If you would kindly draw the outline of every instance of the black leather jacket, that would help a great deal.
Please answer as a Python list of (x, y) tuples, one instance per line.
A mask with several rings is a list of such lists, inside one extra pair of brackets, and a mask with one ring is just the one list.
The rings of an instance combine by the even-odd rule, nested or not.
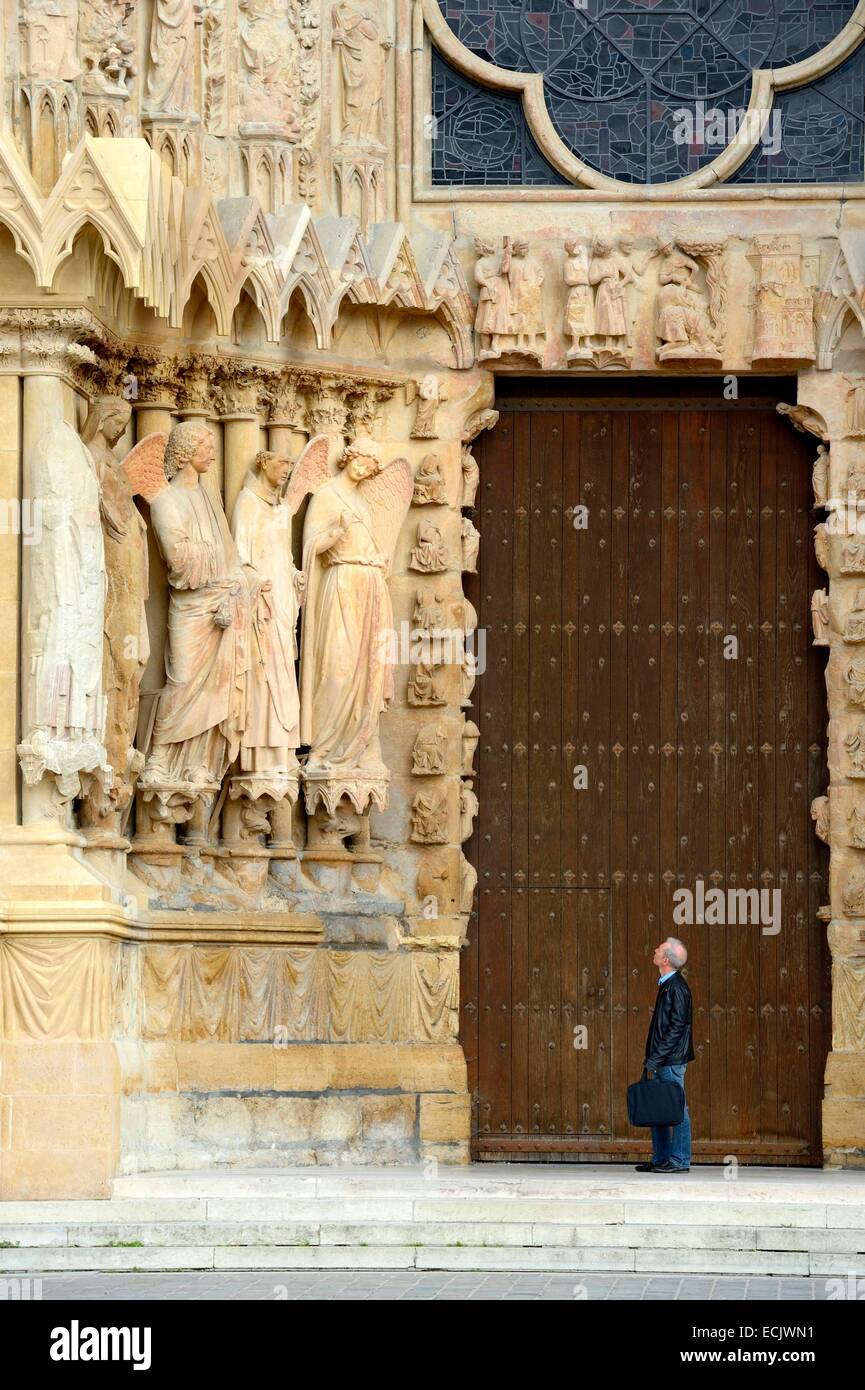
[(662, 1065), (676, 1065), (692, 1061), (694, 1057), (692, 1042), (692, 1004), (690, 988), (678, 970), (669, 980), (658, 986), (656, 1003), (651, 1018), (646, 1043), (646, 1069), (653, 1070)]

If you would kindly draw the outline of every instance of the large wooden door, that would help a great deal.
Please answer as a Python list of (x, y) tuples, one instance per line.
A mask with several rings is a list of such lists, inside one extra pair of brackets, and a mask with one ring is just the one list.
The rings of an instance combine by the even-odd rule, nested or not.
[[(711, 399), (502, 399), (500, 421), (479, 448), (481, 568), (473, 595), (486, 636), (486, 669), (476, 685), (479, 811), (472, 846), (480, 879), (463, 969), (461, 1026), (474, 1100), (474, 1150), (477, 1157), (626, 1158), (646, 1143), (626, 1122), (625, 1085), (639, 1076), (657, 978), (650, 961), (656, 942), (676, 934), (689, 946), (697, 1059), (687, 1075), (697, 1162), (732, 1154), (747, 1162), (820, 1162), (819, 1111), (829, 1023), (827, 952), (817, 910), (827, 899), (825, 851), (813, 834), (809, 801), (824, 790), (826, 709), (821, 654), (810, 644), (809, 595), (824, 582), (813, 555), (809, 441), (795, 434), (767, 400), (722, 401), (719, 390)], [(757, 924), (677, 926), (673, 893), (700, 880), (709, 888), (781, 889), (781, 931), (769, 936)]]

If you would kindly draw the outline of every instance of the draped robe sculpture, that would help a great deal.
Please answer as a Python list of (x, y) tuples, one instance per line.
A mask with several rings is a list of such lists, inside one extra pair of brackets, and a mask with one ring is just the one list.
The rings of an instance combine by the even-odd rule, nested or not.
[(163, 114), (188, 114), (192, 108), (192, 87), (195, 50), (195, 0), (155, 0), (151, 24), (149, 51), (150, 61), (146, 85), (146, 105), (151, 112)]
[(143, 765), (143, 757), (134, 748), (138, 717), (140, 682), (150, 653), (145, 605), (148, 589), (148, 559), (145, 523), (135, 504), (130, 485), (115, 448), (131, 417), (131, 405), (121, 397), (104, 396), (93, 401), (81, 435), (92, 456), (99, 483), (107, 589), (105, 607), (102, 681), (106, 698), (106, 752), (112, 774), (110, 782), (98, 771), (87, 778), (86, 795), (81, 807), (81, 820), (91, 840), (115, 837), (121, 833), (121, 818), (130, 803), (137, 774)]
[(389, 773), (382, 761), (379, 738), (380, 715), (394, 691), (389, 639), (394, 625), (387, 579), (399, 530), (412, 500), (412, 474), (408, 463), (402, 458), (383, 468), (375, 441), (361, 437), (346, 448), (340, 461), (340, 473), (320, 488), (311, 501), (304, 524), (303, 566), (307, 588), (301, 651), (301, 739), (310, 749), (304, 775), (307, 809), (311, 814), (321, 804), (332, 817), (341, 798), (346, 798), (360, 815), (372, 802), (384, 810)]
[(164, 449), (163, 479), (141, 480), (140, 450), (148, 445), (155, 463), (166, 436), (149, 436), (127, 459), (126, 466), (136, 489), (150, 494), (151, 520), (168, 573), (170, 599), (165, 660), (166, 682), (158, 698), (146, 765), (139, 782), (145, 796), (158, 804), (158, 818), (187, 820), (195, 803), (212, 798), (239, 750), (245, 722), (248, 666), (249, 592), (223, 510), (199, 480), (215, 460), (214, 439), (207, 425), (188, 420), (173, 428)]
[(272, 452), (260, 451), (235, 504), (232, 527), (239, 562), (244, 568), (252, 598), (250, 662), (245, 725), (240, 744), (240, 773), (232, 779), (231, 796), (267, 797), (266, 810), (285, 796), (296, 801), (298, 786), (297, 750), (300, 743), (300, 707), (295, 664), (298, 655), (297, 624), (303, 592), (303, 574), (293, 566), (291, 519), (304, 497), (327, 479), (328, 439), (318, 435), (306, 448), (292, 470), (290, 461)]
[(36, 441), (29, 462), (30, 488), (39, 505), (38, 520), (42, 531), (39, 543), (24, 547), (26, 606), (23, 613), (23, 647), (30, 674), (22, 716), (23, 740), (17, 749), (26, 783), (35, 786), (46, 772), (54, 773), (61, 797), (67, 801), (80, 792), (79, 773), (101, 769), (109, 776), (104, 740), (105, 702), (102, 681), (103, 627), (106, 587), (103, 535), (99, 517), (100, 495), (95, 463), (73, 427), (60, 420)]

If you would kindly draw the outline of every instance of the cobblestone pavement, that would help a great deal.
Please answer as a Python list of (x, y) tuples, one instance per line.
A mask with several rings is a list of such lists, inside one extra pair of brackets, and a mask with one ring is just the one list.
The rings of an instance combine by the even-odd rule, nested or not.
[[(599, 1274), (450, 1272), (424, 1271), (299, 1271), (108, 1274), (51, 1274), (17, 1277), (40, 1281), (42, 1300), (155, 1300), (492, 1300), (525, 1301), (571, 1300), (752, 1301), (807, 1301), (827, 1299), (827, 1287), (838, 1283), (821, 1278), (793, 1278)], [(31, 1285), (30, 1298), (39, 1296), (38, 1282)]]

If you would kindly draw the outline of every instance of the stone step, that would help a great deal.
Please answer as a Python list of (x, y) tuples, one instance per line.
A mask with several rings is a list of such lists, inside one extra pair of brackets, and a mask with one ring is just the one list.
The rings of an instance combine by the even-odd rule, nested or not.
[(20, 1248), (169, 1248), (202, 1246), (285, 1247), (320, 1245), (338, 1246), (477, 1247), (593, 1247), (597, 1248), (747, 1250), (865, 1254), (865, 1230), (721, 1224), (691, 1226), (612, 1224), (604, 1226), (566, 1223), (488, 1222), (413, 1222), (369, 1221), (362, 1223), (255, 1221), (164, 1222), (160, 1221), (0, 1225), (0, 1269), (8, 1251)]
[(128, 1272), (178, 1270), (273, 1270), (275, 1277), (280, 1270), (317, 1268), (340, 1269), (395, 1269), (532, 1271), (633, 1272), (650, 1274), (807, 1275), (847, 1278), (850, 1268), (850, 1255), (754, 1250), (640, 1249), (597, 1246), (474, 1246), (344, 1246), (323, 1244), (306, 1246), (153, 1246), (133, 1249), (110, 1247), (27, 1247), (2, 1251), (3, 1274), (49, 1275), (53, 1272)]

